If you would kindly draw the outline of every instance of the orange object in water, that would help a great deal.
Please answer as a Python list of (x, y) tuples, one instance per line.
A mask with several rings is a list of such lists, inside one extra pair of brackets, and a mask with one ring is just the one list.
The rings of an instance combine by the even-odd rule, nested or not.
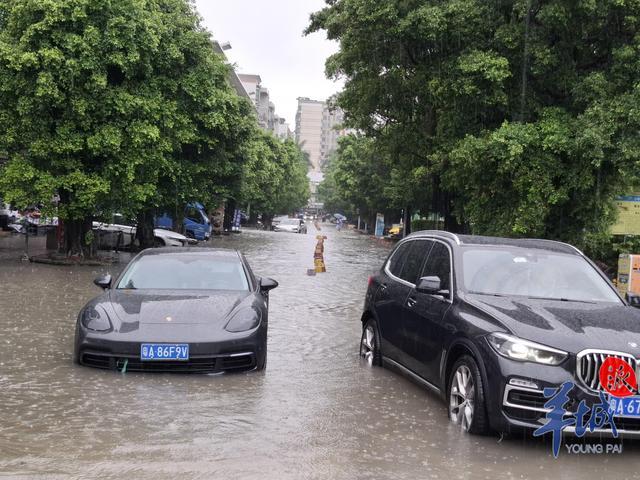
[(318, 273), (322, 273), (326, 272), (326, 267), (323, 259), (317, 259), (313, 262), (315, 262), (315, 272)]
[(328, 237), (319, 235), (315, 237), (318, 239), (314, 252), (314, 268), (316, 273), (322, 273), (326, 272), (326, 267), (323, 256), (324, 250), (324, 240)]

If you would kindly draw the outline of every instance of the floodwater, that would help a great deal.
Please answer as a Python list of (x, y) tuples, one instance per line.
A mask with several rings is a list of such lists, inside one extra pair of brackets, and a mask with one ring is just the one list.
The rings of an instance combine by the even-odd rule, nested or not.
[[(108, 269), (88, 267), (67, 268), (20, 262), (22, 242), (15, 238), (0, 238), (0, 476), (15, 478), (232, 479), (295, 479), (550, 478), (640, 478), (638, 448), (626, 441), (622, 455), (575, 455), (563, 450), (556, 461), (551, 454), (550, 442), (519, 438), (465, 436), (448, 423), (445, 405), (434, 395), (393, 372), (379, 368), (369, 369), (359, 361), (360, 318), (368, 275), (380, 266), (390, 248), (361, 235), (325, 228), (327, 273), (307, 277), (306, 270), (313, 266), (314, 228), (306, 235), (251, 231), (211, 241), (215, 245), (243, 250), (257, 274), (277, 279), (281, 286), (271, 293), (268, 367), (264, 373), (228, 375), (123, 374), (74, 366), (71, 360), (75, 318), (84, 303), (99, 292), (91, 280), (102, 271), (118, 272), (130, 256), (123, 253), (121, 265)], [(40, 239), (31, 242), (32, 250), (43, 246)]]

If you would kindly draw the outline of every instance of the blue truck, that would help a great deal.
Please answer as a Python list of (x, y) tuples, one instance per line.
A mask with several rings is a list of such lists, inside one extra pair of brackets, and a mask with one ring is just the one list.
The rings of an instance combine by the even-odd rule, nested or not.
[[(185, 207), (183, 224), (184, 226), (184, 234), (189, 238), (193, 238), (200, 241), (205, 241), (209, 239), (211, 235), (212, 229), (208, 214), (204, 206), (198, 202), (194, 202), (189, 204)], [(165, 212), (162, 216), (156, 217), (155, 224), (156, 228), (160, 228), (172, 230), (174, 225), (174, 220), (172, 216)]]

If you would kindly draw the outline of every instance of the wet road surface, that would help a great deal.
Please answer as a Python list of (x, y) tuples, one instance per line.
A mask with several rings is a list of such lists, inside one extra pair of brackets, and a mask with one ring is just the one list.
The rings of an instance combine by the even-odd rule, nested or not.
[(118, 273), (125, 264), (106, 269), (87, 267), (66, 268), (20, 262), (21, 243), (16, 238), (0, 238), (0, 476), (22, 478), (273, 479), (552, 478), (640, 478), (640, 456), (636, 445), (626, 442), (623, 455), (568, 455), (563, 447), (559, 460), (552, 459), (550, 442), (509, 438), (465, 436), (448, 423), (445, 406), (437, 397), (394, 373), (380, 368), (369, 369), (359, 361), (360, 318), (368, 275), (380, 266), (390, 248), (367, 237), (326, 228), (325, 257), (328, 272), (311, 278), (305, 271), (313, 266), (314, 228), (306, 235), (250, 231), (212, 241), (213, 245), (240, 249), (246, 254), (256, 274), (276, 278), (281, 284), (271, 295), (267, 372), (230, 375), (123, 374), (74, 366), (71, 361), (75, 316), (85, 302), (99, 293), (91, 280), (101, 272)]

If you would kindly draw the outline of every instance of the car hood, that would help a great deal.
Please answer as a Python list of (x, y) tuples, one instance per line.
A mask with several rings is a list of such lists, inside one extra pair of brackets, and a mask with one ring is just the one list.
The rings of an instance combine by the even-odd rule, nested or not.
[(508, 330), (516, 336), (574, 353), (589, 348), (612, 350), (631, 353), (640, 358), (640, 310), (630, 306), (605, 303), (588, 303), (530, 299), (518, 297), (498, 297), (479, 295), (465, 295), (466, 302), (496, 319)]
[(213, 293), (189, 292), (170, 293), (159, 291), (111, 290), (108, 296), (111, 311), (123, 325), (128, 324), (129, 326), (151, 324), (187, 324), (191, 325), (200, 324), (220, 325), (221, 329), (227, 322), (231, 313), (245, 301), (250, 302), (251, 291), (221, 291)]

